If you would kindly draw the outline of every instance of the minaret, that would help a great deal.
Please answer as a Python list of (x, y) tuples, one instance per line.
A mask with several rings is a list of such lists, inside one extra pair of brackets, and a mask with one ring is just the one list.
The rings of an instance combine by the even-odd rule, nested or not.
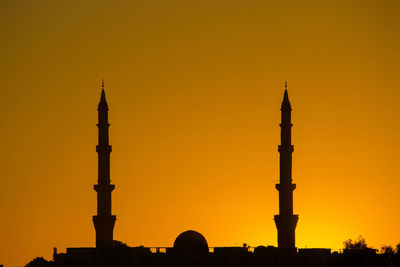
[(276, 188), (279, 192), (279, 215), (275, 215), (274, 218), (278, 233), (278, 248), (295, 248), (295, 230), (298, 219), (298, 215), (293, 215), (293, 191), (297, 185), (292, 183), (292, 153), (294, 149), (291, 143), (291, 105), (289, 101), (287, 89), (287, 82), (285, 82), (285, 89), (283, 101), (281, 107), (281, 145), (278, 146), (278, 150), (280, 154), (280, 183), (276, 184)]
[(112, 149), (109, 143), (109, 128), (110, 124), (108, 122), (108, 107), (105, 96), (104, 85), (104, 81), (103, 81), (100, 101), (98, 105), (98, 145), (95, 147), (98, 154), (98, 179), (97, 184), (94, 185), (94, 189), (97, 193), (97, 215), (93, 216), (93, 221), (96, 232), (96, 248), (102, 248), (111, 247), (113, 240), (113, 230), (116, 218), (116, 216), (111, 214), (111, 193), (114, 189), (116, 185), (110, 184), (110, 154)]

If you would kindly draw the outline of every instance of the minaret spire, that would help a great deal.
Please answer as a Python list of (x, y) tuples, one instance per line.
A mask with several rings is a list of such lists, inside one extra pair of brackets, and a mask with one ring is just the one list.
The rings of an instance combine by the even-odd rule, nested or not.
[(293, 214), (293, 191), (297, 185), (292, 183), (292, 153), (294, 149), (291, 143), (291, 106), (288, 95), (287, 88), (287, 83), (285, 80), (285, 89), (283, 101), (281, 107), (281, 145), (278, 146), (278, 150), (280, 154), (280, 183), (276, 184), (276, 188), (279, 192), (279, 215), (275, 215), (274, 218), (278, 232), (278, 247), (283, 248), (295, 248), (295, 230), (299, 216)]
[(105, 95), (104, 86), (104, 81), (103, 79), (100, 101), (98, 105), (98, 145), (95, 147), (98, 154), (98, 179), (97, 184), (94, 185), (94, 188), (97, 193), (97, 215), (93, 216), (93, 220), (96, 232), (96, 247), (99, 248), (111, 247), (113, 240), (113, 230), (116, 218), (116, 216), (111, 214), (111, 193), (114, 189), (115, 185), (111, 184), (110, 177), (110, 155), (112, 148), (109, 144), (109, 128), (110, 124), (108, 122), (108, 106)]

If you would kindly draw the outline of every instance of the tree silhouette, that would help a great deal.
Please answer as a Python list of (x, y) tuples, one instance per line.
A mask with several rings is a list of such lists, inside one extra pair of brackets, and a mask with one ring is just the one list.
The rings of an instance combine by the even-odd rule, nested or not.
[(390, 246), (389, 246), (383, 245), (385, 246), (382, 246), (380, 251), (382, 255), (383, 254), (390, 256), (395, 254), (395, 253), (394, 249)]
[(52, 266), (52, 262), (49, 262), (42, 257), (38, 257), (34, 259), (26, 265), (24, 266), (27, 267), (47, 267)]
[(399, 242), (396, 246), (396, 255), (399, 255), (400, 257), (400, 244)]
[(350, 250), (361, 250), (369, 248), (367, 246), (366, 240), (360, 236), (355, 240), (349, 239), (343, 242), (345, 249)]

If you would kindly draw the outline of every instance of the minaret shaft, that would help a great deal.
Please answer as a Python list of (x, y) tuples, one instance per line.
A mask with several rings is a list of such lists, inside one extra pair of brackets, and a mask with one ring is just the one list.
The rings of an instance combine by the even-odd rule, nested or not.
[(288, 97), (287, 91), (285, 90), (284, 98), (281, 109), (281, 145), (278, 146), (278, 150), (280, 154), (280, 183), (276, 184), (276, 188), (279, 192), (279, 215), (275, 215), (274, 217), (278, 232), (278, 247), (283, 248), (295, 248), (295, 230), (298, 219), (298, 215), (293, 215), (293, 191), (296, 187), (296, 185), (292, 183), (292, 153), (294, 149), (291, 143), (291, 106)]
[(94, 188), (97, 193), (97, 215), (93, 216), (93, 220), (96, 232), (96, 247), (99, 248), (111, 247), (113, 242), (113, 230), (116, 218), (116, 216), (112, 215), (111, 202), (111, 192), (114, 190), (115, 186), (110, 183), (110, 154), (112, 149), (109, 143), (109, 133), (108, 112), (108, 106), (105, 97), (105, 93), (103, 88), (99, 105), (98, 106), (98, 145), (95, 147), (98, 154), (98, 180)]

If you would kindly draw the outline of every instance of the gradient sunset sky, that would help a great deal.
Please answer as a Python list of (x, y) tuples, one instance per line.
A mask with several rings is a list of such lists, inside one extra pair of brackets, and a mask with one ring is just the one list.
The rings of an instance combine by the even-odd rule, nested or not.
[(301, 248), (319, 247), (340, 249), (344, 240), (362, 235), (371, 247), (400, 244), (400, 115), (400, 2), (385, 0), (280, 1), (254, 0), (142, 0), (110, 1), (98, 0), (20, 1), (2, 0), (0, 4), (0, 112), (1, 116), (0, 145), (1, 190), (0, 199), (0, 264), (20, 267), (39, 255), (51, 260), (52, 248), (95, 246), (95, 233), (91, 215), (96, 214), (96, 194), (93, 187), (97, 180), (97, 110), (103, 77), (110, 111), (111, 181), (117, 186), (113, 194), (113, 213), (118, 215), (113, 236), (131, 246), (171, 246), (179, 233), (190, 229), (202, 232), (210, 246), (277, 245), (277, 235), (273, 215), (278, 213), (278, 191), (274, 190), (279, 178), (279, 136), (280, 108), (286, 79), (293, 110), (293, 178), (298, 187), (294, 192), (294, 212), (300, 216), (296, 232), (296, 245)]

